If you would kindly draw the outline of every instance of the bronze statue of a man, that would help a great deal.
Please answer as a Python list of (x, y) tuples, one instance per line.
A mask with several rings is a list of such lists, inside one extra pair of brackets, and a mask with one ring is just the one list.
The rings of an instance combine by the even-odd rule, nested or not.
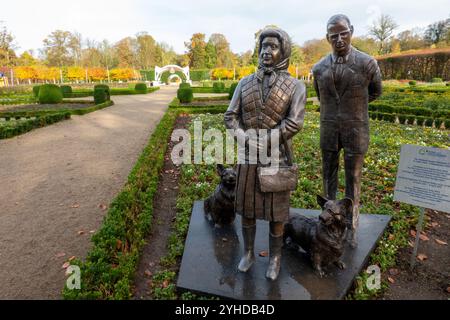
[(339, 154), (340, 149), (344, 149), (345, 187), (345, 195), (354, 201), (353, 220), (348, 223), (349, 231), (349, 239), (352, 246), (356, 247), (356, 229), (358, 224), (361, 176), (364, 156), (368, 149), (369, 139), (369, 128), (368, 103), (380, 96), (382, 92), (381, 76), (377, 61), (372, 57), (355, 49), (351, 44), (351, 40), (354, 30), (347, 16), (339, 14), (333, 16), (328, 20), (326, 37), (332, 48), (332, 53), (323, 58), (313, 67), (314, 85), (320, 104), (320, 146), (322, 151), (323, 181), (324, 194), (329, 199), (336, 199), (338, 180)]
[[(259, 38), (259, 64), (257, 72), (240, 80), (224, 117), (226, 128), (235, 130), (239, 136), (243, 134), (245, 141), (249, 141), (248, 130), (255, 129), (260, 138), (263, 138), (262, 129), (271, 130), (279, 130), (279, 135), (283, 137), (287, 143), (283, 145), (280, 138), (279, 156), (277, 160), (282, 167), (287, 162), (287, 152), (283, 146), (292, 147), (291, 139), (302, 127), (305, 110), (306, 92), (304, 84), (294, 78), (287, 72), (291, 50), (291, 42), (287, 32), (277, 28), (267, 28), (262, 31)], [(248, 162), (247, 155), (244, 163), (238, 164), (237, 169), (237, 177), (235, 207), (236, 213), (242, 215), (242, 228), (244, 243), (244, 254), (237, 268), (242, 272), (246, 272), (255, 262), (254, 245), (256, 226), (256, 219), (270, 220), (269, 253), (270, 257), (266, 277), (273, 280), (277, 279), (280, 268), (281, 252), (283, 241), (283, 224), (288, 219), (290, 195), (290, 191), (272, 192), (262, 192), (257, 172), (258, 167), (264, 166), (258, 157), (256, 164)], [(258, 150), (266, 143), (270, 142), (267, 134), (257, 146)], [(249, 143), (246, 143), (246, 155), (247, 148)]]

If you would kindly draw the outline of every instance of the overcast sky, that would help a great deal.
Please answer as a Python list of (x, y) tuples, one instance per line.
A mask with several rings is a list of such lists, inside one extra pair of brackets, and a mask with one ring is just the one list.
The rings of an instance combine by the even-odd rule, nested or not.
[(190, 39), (192, 34), (198, 32), (204, 33), (208, 36), (213, 33), (223, 33), (230, 43), (233, 52), (243, 52), (253, 48), (254, 32), (268, 24), (274, 24), (286, 30), (297, 44), (302, 44), (307, 40), (324, 37), (326, 20), (332, 15), (338, 13), (347, 14), (355, 28), (355, 35), (367, 34), (367, 27), (374, 18), (381, 13), (390, 14), (399, 25), (398, 32), (415, 27), (425, 27), (430, 23), (450, 17), (450, 0), (358, 0), (336, 1), (314, 0), (305, 1), (283, 0), (238, 0), (217, 1), (211, 0), (168, 0), (164, 1), (146, 0), (83, 0), (61, 1), (41, 0), (35, 1), (13, 0), (1, 0), (0, 18), (15, 37), (19, 52), (30, 49), (36, 50), (42, 47), (42, 40), (51, 32), (57, 29), (80, 32), (82, 37), (100, 41), (104, 39), (114, 42), (145, 30), (159, 42), (163, 41), (172, 46), (179, 54), (185, 51), (184, 42)]

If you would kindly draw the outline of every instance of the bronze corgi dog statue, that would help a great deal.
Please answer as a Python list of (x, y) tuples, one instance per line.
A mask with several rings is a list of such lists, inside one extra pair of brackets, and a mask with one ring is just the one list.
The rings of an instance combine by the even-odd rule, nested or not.
[(322, 211), (318, 218), (310, 218), (298, 214), (290, 215), (289, 219), (285, 226), (284, 233), (284, 242), (288, 244), (300, 247), (309, 255), (315, 271), (321, 277), (325, 275), (324, 268), (333, 263), (341, 269), (345, 269), (345, 264), (341, 261), (341, 257), (344, 251), (344, 245), (347, 229), (348, 221), (352, 221), (353, 201), (349, 198), (345, 198), (341, 200), (329, 200), (318, 195), (317, 200), (322, 209)]
[(216, 227), (228, 225), (234, 222), (236, 214), (234, 205), (235, 197), (236, 171), (232, 168), (225, 168), (222, 164), (217, 164), (217, 171), (221, 178), (221, 182), (216, 188), (213, 194), (204, 201), (204, 211), (206, 216), (209, 220), (214, 222)]

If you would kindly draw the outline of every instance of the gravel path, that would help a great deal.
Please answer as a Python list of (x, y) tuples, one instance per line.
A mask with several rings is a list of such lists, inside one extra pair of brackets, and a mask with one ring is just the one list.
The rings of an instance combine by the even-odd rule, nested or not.
[(84, 258), (91, 246), (90, 241), (91, 234), (100, 226), (109, 204), (125, 183), (130, 171), (147, 142), (150, 135), (167, 108), (168, 104), (175, 95), (177, 87), (163, 87), (159, 91), (146, 95), (114, 96), (115, 105), (83, 116), (72, 116), (71, 120), (64, 121), (8, 140), (0, 140), (0, 299), (60, 299), (65, 279), (63, 264), (72, 256)]

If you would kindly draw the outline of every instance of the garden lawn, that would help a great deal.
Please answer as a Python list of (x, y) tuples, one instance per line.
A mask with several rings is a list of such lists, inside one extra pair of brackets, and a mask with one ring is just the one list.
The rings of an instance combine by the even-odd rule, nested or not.
[[(377, 264), (383, 272), (395, 264), (398, 249), (407, 245), (409, 228), (417, 221), (418, 209), (412, 206), (393, 202), (393, 193), (401, 144), (413, 144), (445, 148), (449, 147), (449, 131), (376, 121), (371, 121), (371, 141), (363, 171), (361, 205), (361, 213), (392, 215), (392, 219), (388, 229), (383, 236), (370, 259), (370, 264)], [(196, 165), (183, 165), (181, 171), (179, 195), (177, 201), (177, 217), (174, 223), (174, 230), (169, 239), (168, 254), (160, 261), (166, 269), (153, 276), (153, 297), (164, 299), (176, 298), (175, 285), (176, 273), (184, 248), (184, 243), (189, 224), (189, 220), (194, 200), (205, 199), (214, 189), (219, 181), (214, 165)], [(307, 112), (305, 119), (304, 128), (294, 139), (294, 154), (299, 167), (299, 181), (297, 190), (291, 195), (291, 207), (314, 209), (319, 209), (315, 195), (321, 193), (321, 156), (319, 146), (319, 113)], [(349, 295), (349, 299), (366, 299), (376, 297), (383, 290), (369, 291), (364, 285), (367, 275), (363, 273), (357, 278), (356, 287)], [(203, 128), (216, 128), (224, 131), (223, 114), (200, 114), (193, 116), (193, 121), (201, 120)], [(341, 168), (339, 175), (340, 182), (338, 198), (344, 197), (344, 173)], [(187, 293), (178, 298), (195, 298), (193, 294)], [(193, 122), (189, 128), (193, 133)]]

